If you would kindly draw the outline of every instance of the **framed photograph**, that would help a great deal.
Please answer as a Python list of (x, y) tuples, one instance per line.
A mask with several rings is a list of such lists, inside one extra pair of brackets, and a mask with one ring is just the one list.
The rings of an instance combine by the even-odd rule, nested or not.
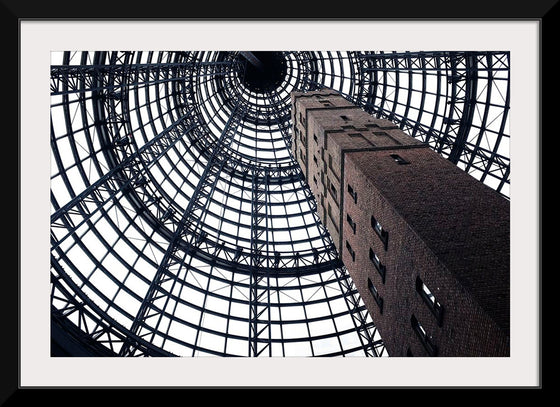
[[(13, 401), (39, 389), (95, 388), (212, 389), (241, 388), (541, 388), (541, 300), (540, 217), (543, 96), (543, 41), (555, 16), (555, 1), (539, 10), (512, 7), (480, 10), (467, 19), (458, 11), (413, 5), (397, 12), (391, 6), (374, 16), (309, 18), (307, 14), (296, 18), (230, 17), (144, 16), (120, 6), (104, 15), (45, 8), (23, 9), (20, 3), (4, 1), (8, 22), (18, 29), (19, 97), (19, 271), (10, 275), (19, 292), (6, 307), (20, 309), (13, 319), (13, 344), (17, 347), (0, 400)], [(495, 210), (460, 220), (467, 208), (448, 218), (468, 229), (479, 221), (495, 252), (477, 255), (478, 263), (505, 264), (507, 298), (495, 280), (491, 301), (478, 284), (464, 289), (481, 295), (448, 297), (437, 287), (425, 253), (408, 261), (421, 271), (411, 277), (410, 296), (390, 292), (389, 286), (403, 284), (403, 263), (387, 254), (401, 239), (383, 207), (397, 207), (383, 190), (391, 184), (382, 177), (374, 185), (385, 199), (367, 198), (359, 165), (343, 167), (352, 183), (333, 168), (361, 146), (359, 139), (372, 150), (390, 153), (396, 170), (418, 174), (417, 161), (430, 162), (432, 154), (483, 186), (485, 207), (490, 208), (491, 195), (507, 202), (508, 216), (499, 224)], [(507, 340), (498, 333), (488, 351), (479, 339), (474, 350), (460, 323), (491, 324), (507, 315)], [(385, 338), (383, 321), (400, 312), (407, 315), (402, 344)], [(328, 139), (311, 130), (321, 127), (355, 142), (337, 157)], [(507, 306), (502, 317), (494, 310), (472, 323), (468, 317), (500, 297)], [(299, 95), (317, 95), (315, 105), (297, 105), (320, 113), (299, 117), (295, 101)], [(346, 109), (339, 122), (306, 122), (335, 107)], [(465, 342), (462, 352), (449, 353), (448, 338)], [(505, 249), (498, 248), (502, 224), (510, 228)], [(345, 233), (356, 234), (366, 223), (371, 236), (353, 240)], [(457, 313), (458, 303), (470, 301), (477, 311)], [(319, 156), (299, 147), (313, 145), (329, 147)], [(366, 209), (363, 216), (346, 209), (352, 203)], [(311, 171), (315, 157), (326, 173)], [(449, 238), (436, 246), (451, 252)], [(432, 218), (443, 223), (447, 207)], [(471, 201), (455, 198), (454, 209)], [(359, 111), (368, 117), (358, 127)]]

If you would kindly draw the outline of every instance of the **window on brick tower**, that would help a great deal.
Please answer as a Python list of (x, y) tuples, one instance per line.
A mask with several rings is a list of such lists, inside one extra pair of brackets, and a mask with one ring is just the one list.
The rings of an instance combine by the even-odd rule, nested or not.
[(331, 203), (327, 202), (327, 213), (337, 233), (339, 233), (339, 228), (340, 226), (334, 218), (332, 213), (332, 209), (330, 204)]
[[(388, 133), (381, 131), (373, 131), (373, 134), (378, 136), (387, 137), (389, 136)], [(395, 153), (394, 155), (396, 155)]]
[(346, 247), (350, 254), (352, 258), (352, 261), (355, 261), (355, 253), (348, 241), (346, 241)]
[(377, 304), (379, 308), (381, 313), (383, 312), (383, 299), (379, 294), (376, 287), (375, 286), (372, 281), (368, 277), (368, 289)]
[(426, 331), (422, 325), (413, 314), (411, 317), (411, 326), (414, 331), (417, 335), (427, 352), (431, 356), (437, 356), (438, 351), (437, 347), (433, 342), (432, 338)]
[(371, 221), (371, 223), (375, 231), (379, 233), (377, 234), (381, 234), (383, 231), (383, 229), (380, 223), (372, 216)]
[(402, 158), (400, 155), (396, 154), (390, 154), (390, 156), (394, 161), (400, 165), (410, 164), (410, 162)]
[(347, 216), (347, 221), (352, 229), (354, 234), (356, 233), (356, 223), (348, 213)]
[(372, 262), (380, 275), (382, 279), (383, 284), (385, 283), (386, 271), (386, 266), (382, 264), (379, 258), (375, 253), (370, 247), (369, 253), (369, 257)]
[(332, 194), (333, 192), (333, 196), (336, 200), (337, 195), (337, 191), (336, 188), (332, 182), (331, 182), (330, 186)]
[(428, 307), (436, 319), (438, 326), (442, 326), (443, 320), (443, 316), (444, 308), (435, 297), (431, 291), (422, 280), (418, 275), (415, 282), (416, 290), (421, 297), (423, 301)]
[(387, 250), (388, 240), (388, 233), (383, 227), (379, 221), (372, 215), (371, 218), (371, 225), (374, 230), (383, 243), (384, 245), (384, 249)]
[(357, 191), (356, 193), (350, 184), (348, 184), (347, 188), (348, 192), (352, 197), (354, 201), (354, 203), (357, 203)]

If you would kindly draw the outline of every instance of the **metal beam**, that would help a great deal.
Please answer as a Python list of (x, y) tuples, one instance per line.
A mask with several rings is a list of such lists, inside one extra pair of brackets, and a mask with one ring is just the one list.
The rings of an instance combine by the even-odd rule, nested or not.
[(241, 51), (240, 54), (255, 67), (261, 71), (264, 71), (264, 64), (255, 56), (253, 52), (245, 51)]

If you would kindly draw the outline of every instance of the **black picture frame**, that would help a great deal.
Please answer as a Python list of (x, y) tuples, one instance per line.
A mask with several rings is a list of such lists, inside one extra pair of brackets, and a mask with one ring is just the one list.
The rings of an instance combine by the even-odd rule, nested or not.
[[(102, 0), (91, 3), (62, 0), (55, 2), (47, 2), (23, 0), (0, 0), (0, 12), (4, 35), (5, 56), (3, 68), (5, 74), (12, 73), (3, 85), (5, 95), (15, 95), (19, 93), (19, 84), (12, 78), (14, 66), (9, 57), (14, 57), (19, 61), (19, 29), (21, 20), (34, 19), (46, 20), (69, 19), (75, 20), (104, 19), (112, 20), (129, 19), (156, 20), (160, 19), (245, 20), (289, 19), (306, 20), (360, 20), (364, 19), (411, 20), (425, 21), (436, 20), (539, 20), (541, 29), (540, 34), (541, 80), (550, 78), (545, 87), (541, 87), (541, 118), (556, 117), (556, 103), (546, 103), (557, 91), (557, 82), (552, 70), (557, 47), (556, 40), (558, 17), (558, 0), (527, 2), (472, 0), (468, 2), (468, 9), (462, 7), (463, 3), (454, 3), (444, 0), (421, 2), (409, 0), (396, 2), (369, 2), (367, 6), (355, 4), (348, 8), (336, 7), (322, 7), (317, 4), (282, 3), (283, 10), (275, 10), (276, 4), (268, 8), (243, 6), (234, 2), (229, 2), (219, 5), (201, 2), (196, 9), (188, 2), (157, 1), (158, 8), (145, 7), (136, 2)], [(4, 292), (0, 299), (4, 311), (1, 335), (3, 355), (0, 365), (0, 406), (26, 405), (39, 398), (43, 404), (47, 404), (57, 396), (52, 389), (22, 389), (19, 385), (19, 317), (18, 313), (19, 293), (14, 287), (19, 287), (19, 262), (22, 242), (18, 240), (18, 267), (4, 266)], [(16, 103), (6, 103), (6, 123), (12, 126), (11, 131), (5, 130), (11, 140), (19, 128), (19, 122), (12, 119), (19, 116), (19, 111)], [(55, 399), (57, 405), (76, 404), (75, 395)], [(9, 161), (4, 161), (6, 180), (16, 180)], [(79, 397), (87, 399), (96, 389), (81, 389)], [(20, 210), (19, 181), (19, 163), (18, 159), (18, 215)], [(542, 389), (542, 353), (540, 375), (538, 389)], [(134, 398), (144, 399), (144, 392), (136, 392)], [(4, 252), (10, 255), (5, 260), (11, 259), (13, 250)], [(11, 245), (15, 239), (8, 237)], [(540, 147), (542, 159), (542, 137)], [(539, 241), (540, 254), (543, 249)], [(539, 202), (543, 201), (541, 192)], [(18, 153), (20, 147), (18, 138)]]

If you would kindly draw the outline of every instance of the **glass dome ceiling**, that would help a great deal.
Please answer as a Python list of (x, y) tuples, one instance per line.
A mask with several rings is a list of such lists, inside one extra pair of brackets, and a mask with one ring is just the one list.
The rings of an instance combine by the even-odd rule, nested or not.
[(108, 356), (386, 356), (382, 340), (315, 210), (316, 204), (299, 167), (291, 155), (291, 92), (329, 87), (370, 113), (391, 120), (475, 177), (507, 197), (509, 193), (509, 53), (500, 52), (211, 52), (52, 52), (51, 80), (51, 239), (52, 326), (81, 344), (89, 355)]

